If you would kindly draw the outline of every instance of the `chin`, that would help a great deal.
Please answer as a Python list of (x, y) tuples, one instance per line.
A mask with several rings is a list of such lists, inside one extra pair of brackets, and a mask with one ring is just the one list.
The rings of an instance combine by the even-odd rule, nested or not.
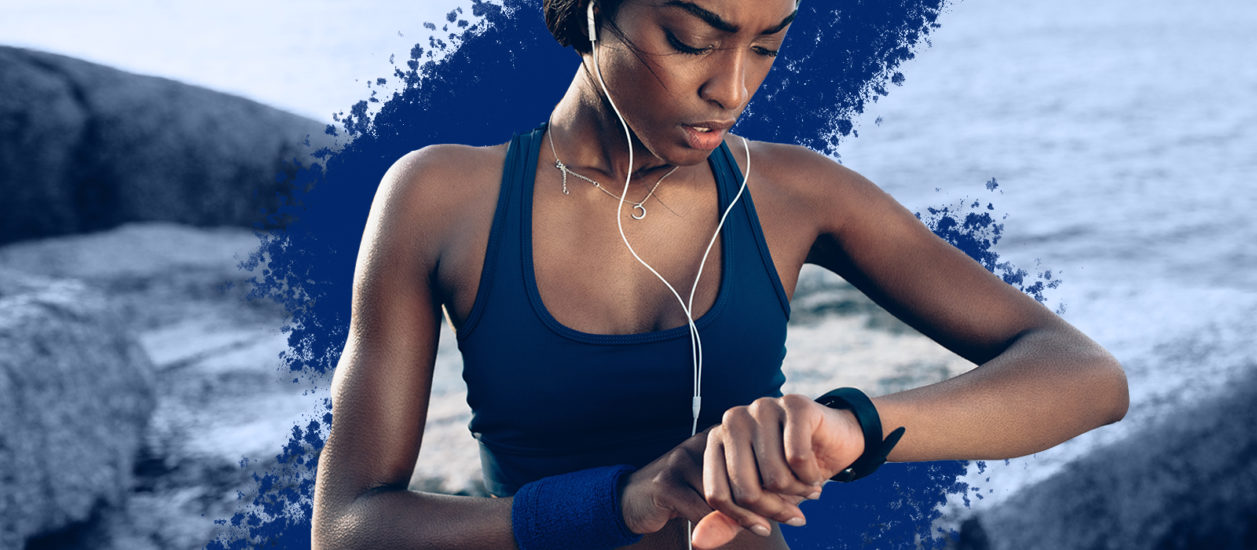
[(694, 148), (682, 143), (671, 156), (664, 157), (664, 160), (670, 164), (681, 166), (690, 166), (705, 163), (710, 155), (717, 149), (707, 150)]

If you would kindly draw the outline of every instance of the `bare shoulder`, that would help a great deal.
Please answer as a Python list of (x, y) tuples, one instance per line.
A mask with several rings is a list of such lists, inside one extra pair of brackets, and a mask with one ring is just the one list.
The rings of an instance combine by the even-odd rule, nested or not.
[[(856, 213), (873, 208), (889, 199), (876, 185), (855, 171), (824, 155), (802, 146), (759, 141), (750, 141), (752, 162), (752, 189), (758, 203), (767, 200), (778, 202), (780, 207), (789, 211), (794, 220), (810, 220), (815, 222), (818, 233), (838, 233), (844, 220), (852, 220)], [(731, 147), (741, 167), (745, 162), (745, 150), (738, 139)]]
[[(438, 144), (411, 151), (394, 162), (383, 178), (377, 199), (382, 196), (390, 204), (397, 202), (399, 206), (416, 209), (426, 214), (434, 214), (451, 209), (495, 186), (500, 178), (505, 154), (505, 146), (472, 147), (463, 145)], [(438, 216), (436, 221), (445, 216)]]
[(398, 159), (389, 170), (401, 174), (412, 174), (417, 177), (460, 174), (467, 175), (469, 170), (484, 167), (482, 163), (493, 158), (504, 159), (507, 144), (501, 144), (490, 146), (473, 146), (454, 144), (434, 144), (410, 152)]
[(501, 175), (506, 149), (505, 145), (478, 147), (460, 145), (438, 144), (411, 151), (394, 162), (382, 179), (374, 200), (368, 230), (385, 230), (392, 237), (421, 248), (425, 255), (438, 254), (457, 242), (451, 242), (470, 217), (492, 209)]

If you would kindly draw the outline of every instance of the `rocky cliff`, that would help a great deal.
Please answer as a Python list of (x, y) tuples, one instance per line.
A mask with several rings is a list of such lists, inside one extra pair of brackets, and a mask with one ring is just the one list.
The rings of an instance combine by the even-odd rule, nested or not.
[(263, 212), (276, 206), (285, 195), (297, 163), (308, 162), (307, 138), (316, 146), (328, 144), (322, 124), (241, 98), (164, 79), (137, 75), (63, 56), (0, 45), (0, 187), (0, 243), (105, 229), (130, 221), (167, 221), (201, 226), (230, 225), (251, 226), (264, 221)]

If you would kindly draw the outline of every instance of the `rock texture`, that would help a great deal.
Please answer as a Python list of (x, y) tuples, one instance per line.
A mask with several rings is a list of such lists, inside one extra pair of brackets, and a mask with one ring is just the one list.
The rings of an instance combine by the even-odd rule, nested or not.
[(18, 548), (27, 536), (87, 520), (101, 506), (119, 505), (131, 488), (135, 458), (156, 402), (152, 364), (102, 292), (73, 281), (52, 281), (5, 270), (0, 270), (0, 487), (0, 548)]
[(255, 468), (273, 462), (290, 429), (323, 398), (289, 382), (279, 370), (278, 355), (286, 349), (283, 309), (271, 303), (246, 301), (249, 275), (237, 266), (259, 243), (251, 230), (223, 226), (256, 226), (284, 200), (294, 175), (317, 148), (334, 145), (321, 124), (244, 99), (163, 79), (136, 75), (57, 55), (0, 46), (0, 246), (0, 372), (0, 548), (200, 548), (213, 532), (213, 520), (231, 515)]
[(1257, 549), (1257, 431), (1257, 364), (1251, 364), (1215, 396), (1178, 409), (1127, 438), (1083, 456), (1060, 473), (1018, 493), (1002, 505), (983, 512), (963, 524), (955, 547), (968, 550), (1092, 548), (1223, 549)]
[[(202, 548), (211, 537), (216, 519), (228, 518), (239, 504), (239, 491), (249, 491), (252, 471), (273, 462), (293, 425), (315, 410), (323, 397), (285, 379), (277, 356), (287, 347), (283, 309), (268, 302), (246, 300), (250, 275), (237, 267), (259, 244), (252, 231), (234, 228), (201, 229), (161, 223), (127, 225), (102, 233), (37, 240), (0, 247), (0, 264), (36, 276), (74, 279), (74, 287), (107, 294), (116, 313), (111, 328), (135, 333), (134, 348), (151, 371), (149, 386), (155, 396), (147, 431), (133, 439), (127, 452), (129, 477), (120, 492), (126, 496), (102, 502), (87, 521), (71, 525), (47, 525), (25, 543), (29, 550), (52, 548), (135, 549)], [(74, 344), (74, 348), (87, 353), (92, 346)], [(101, 429), (109, 429), (111, 422), (100, 422)]]
[(220, 305), (238, 310), (237, 315), (273, 319), (282, 314), (280, 308), (267, 302), (246, 302), (248, 273), (241, 271), (239, 264), (258, 247), (259, 239), (253, 232), (236, 228), (195, 228), (166, 223), (127, 224), (109, 231), (77, 236), (36, 240), (0, 247), (0, 266), (44, 277), (80, 280), (107, 293), (123, 312), (126, 324), (139, 333), (187, 320), (189, 312), (199, 311), (195, 306)]
[(169, 221), (195, 225), (253, 225), (263, 221), (262, 212), (275, 207), (286, 193), (297, 162), (308, 162), (307, 136), (319, 147), (330, 143), (320, 123), (236, 97), (160, 78), (140, 76), (63, 56), (9, 47), (0, 48), (0, 150), (0, 243), (110, 228), (129, 221)]

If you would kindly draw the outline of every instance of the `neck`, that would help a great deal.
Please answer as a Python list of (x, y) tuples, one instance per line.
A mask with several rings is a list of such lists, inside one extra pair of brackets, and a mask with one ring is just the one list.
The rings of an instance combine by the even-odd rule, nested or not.
[[(556, 106), (550, 118), (550, 130), (554, 139), (558, 156), (569, 167), (614, 187), (621, 186), (631, 171), (634, 183), (654, 184), (653, 179), (673, 168), (659, 158), (642, 143), (630, 129), (630, 141), (626, 142), (623, 126), (605, 97), (594, 72), (581, 68), (565, 94)], [(633, 148), (633, 166), (629, 166), (629, 142)]]

